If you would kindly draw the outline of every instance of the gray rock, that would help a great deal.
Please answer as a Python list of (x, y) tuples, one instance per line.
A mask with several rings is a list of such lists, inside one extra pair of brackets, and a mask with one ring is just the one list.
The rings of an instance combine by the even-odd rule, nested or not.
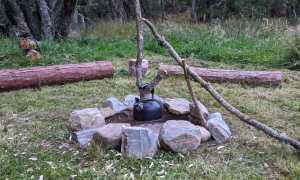
[(94, 136), (95, 143), (101, 146), (102, 148), (107, 149), (117, 149), (121, 147), (122, 131), (124, 127), (130, 127), (130, 124), (124, 123), (113, 123), (105, 125), (101, 128), (97, 129), (97, 130)]
[(73, 132), (71, 136), (71, 139), (77, 143), (82, 147), (86, 147), (93, 139), (93, 136), (97, 133), (97, 129), (86, 129), (88, 130), (76, 131), (78, 132)]
[(190, 102), (188, 100), (181, 98), (177, 98), (173, 99), (169, 98), (166, 98), (165, 101), (166, 106), (170, 113), (177, 115), (185, 115), (190, 113)]
[(189, 152), (196, 149), (200, 146), (201, 140), (201, 132), (200, 128), (187, 121), (179, 120), (170, 120), (165, 123), (161, 129), (160, 136), (161, 145), (165, 148), (170, 150), (174, 152), (185, 153)]
[(121, 102), (116, 98), (115, 97), (111, 97), (109, 98), (104, 102), (103, 106), (104, 108), (108, 108), (108, 107), (110, 108), (117, 113), (119, 113), (127, 109), (127, 107)]
[(152, 130), (153, 133), (158, 137), (159, 137), (160, 131), (164, 123), (160, 122), (155, 122), (157, 123), (145, 123), (136, 125), (136, 127), (140, 127), (145, 128)]
[(211, 138), (211, 134), (208, 130), (203, 127), (199, 126), (201, 133), (201, 142), (205, 142), (209, 140)]
[(87, 129), (98, 128), (103, 126), (104, 124), (105, 126), (105, 119), (97, 108), (87, 108), (89, 109), (77, 110), (72, 112), (69, 119), (69, 124), (72, 131), (74, 130), (77, 131)]
[(116, 112), (112, 109), (109, 107), (105, 107), (107, 108), (100, 108), (99, 110), (104, 117), (104, 118), (108, 118), (113, 116), (118, 113)]
[(139, 98), (139, 96), (133, 95), (127, 95), (124, 99), (123, 104), (129, 108), (129, 109), (133, 109), (136, 99), (137, 98)]
[(127, 127), (123, 129), (122, 138), (122, 146), (121, 150), (122, 154), (126, 157), (139, 158), (152, 158), (156, 153), (158, 149), (158, 138), (150, 129), (138, 127)]
[[(197, 103), (200, 109), (204, 114), (204, 116), (206, 119), (207, 121), (209, 113), (207, 108), (199, 101), (197, 101)], [(191, 116), (196, 117), (198, 117), (198, 114), (197, 109), (193, 103), (191, 103), (190, 106), (190, 110)]]
[(208, 128), (211, 133), (212, 137), (217, 141), (217, 143), (221, 144), (226, 142), (230, 140), (231, 136), (231, 132), (230, 129), (226, 123), (223, 119), (221, 114), (218, 112), (217, 112), (209, 115), (208, 120)]
[(107, 122), (114, 123), (130, 123), (134, 121), (133, 112), (132, 110), (128, 109), (125, 110), (120, 113), (118, 113), (114, 115), (113, 116), (106, 119)]

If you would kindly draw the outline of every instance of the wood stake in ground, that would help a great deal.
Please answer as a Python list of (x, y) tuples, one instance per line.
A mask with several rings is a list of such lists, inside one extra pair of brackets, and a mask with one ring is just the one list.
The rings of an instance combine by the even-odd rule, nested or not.
[[(224, 99), (216, 90), (211, 84), (207, 82), (196, 73), (191, 68), (187, 67), (188, 72), (196, 82), (200, 83), (200, 85), (210, 93), (214, 99), (215, 99), (227, 110), (237, 117), (242, 121), (245, 123), (250, 125), (262, 131), (266, 134), (282, 142), (289, 144), (299, 151), (300, 151), (300, 141), (288, 136), (287, 134), (279, 132), (279, 131), (272, 128), (244, 114)], [(158, 41), (159, 45), (167, 49), (171, 57), (184, 69), (184, 65), (182, 59), (178, 54), (176, 51), (168, 41), (166, 41), (164, 37), (160, 35), (153, 24), (148, 20), (143, 18), (143, 20), (145, 23), (149, 28), (157, 41)]]
[(139, 90), (140, 98), (143, 100), (152, 98), (151, 94), (154, 90), (154, 89), (165, 76), (166, 76), (164, 72), (159, 72), (156, 76), (152, 81), (152, 82), (146, 84), (143, 80), (143, 72), (142, 63), (144, 59), (144, 46), (143, 29), (143, 25), (141, 7), (140, 2), (141, 1), (137, 0), (135, 1), (136, 19), (136, 23), (137, 33), (136, 37), (137, 41), (137, 51), (136, 70), (136, 86), (137, 86)]

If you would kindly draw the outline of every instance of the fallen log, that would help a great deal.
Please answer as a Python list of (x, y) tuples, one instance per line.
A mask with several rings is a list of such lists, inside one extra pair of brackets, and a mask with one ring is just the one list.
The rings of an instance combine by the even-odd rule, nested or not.
[(114, 72), (112, 63), (105, 61), (101, 61), (97, 62), (80, 64), (56, 65), (57, 66), (39, 67), (27, 68), (15, 70), (0, 70), (0, 92), (23, 89), (26, 88), (38, 88), (42, 86), (49, 85), (58, 85), (75, 82), (93, 80), (106, 78), (113, 77)]
[[(211, 82), (215, 82), (222, 83), (229, 82), (234, 83), (245, 84), (253, 86), (257, 86), (261, 85), (266, 86), (278, 86), (281, 84), (283, 77), (283, 73), (279, 71), (249, 71), (235, 70), (213, 69), (190, 67), (197, 75), (201, 77), (205, 80)], [(159, 70), (161, 72), (166, 72), (168, 76), (169, 75), (180, 76), (184, 76), (184, 72), (182, 68), (182, 67), (174, 65), (160, 65)]]

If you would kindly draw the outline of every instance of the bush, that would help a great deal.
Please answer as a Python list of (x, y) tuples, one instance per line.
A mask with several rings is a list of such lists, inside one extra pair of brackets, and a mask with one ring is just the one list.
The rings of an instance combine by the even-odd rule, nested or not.
[(285, 66), (289, 68), (289, 69), (296, 70), (300, 70), (300, 34), (295, 34), (295, 35), (292, 41), (288, 43), (282, 57), (280, 59), (278, 65), (281, 66)]

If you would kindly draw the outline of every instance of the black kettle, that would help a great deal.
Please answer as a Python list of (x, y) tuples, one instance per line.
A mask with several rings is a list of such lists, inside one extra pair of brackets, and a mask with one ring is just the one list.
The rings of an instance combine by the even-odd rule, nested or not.
[(136, 101), (134, 105), (133, 114), (135, 122), (136, 121), (148, 121), (157, 120), (161, 118), (162, 118), (163, 110), (163, 106), (161, 102), (161, 101), (154, 99), (154, 90), (151, 91), (152, 95), (152, 99), (142, 100), (141, 100), (138, 98), (135, 99)]

